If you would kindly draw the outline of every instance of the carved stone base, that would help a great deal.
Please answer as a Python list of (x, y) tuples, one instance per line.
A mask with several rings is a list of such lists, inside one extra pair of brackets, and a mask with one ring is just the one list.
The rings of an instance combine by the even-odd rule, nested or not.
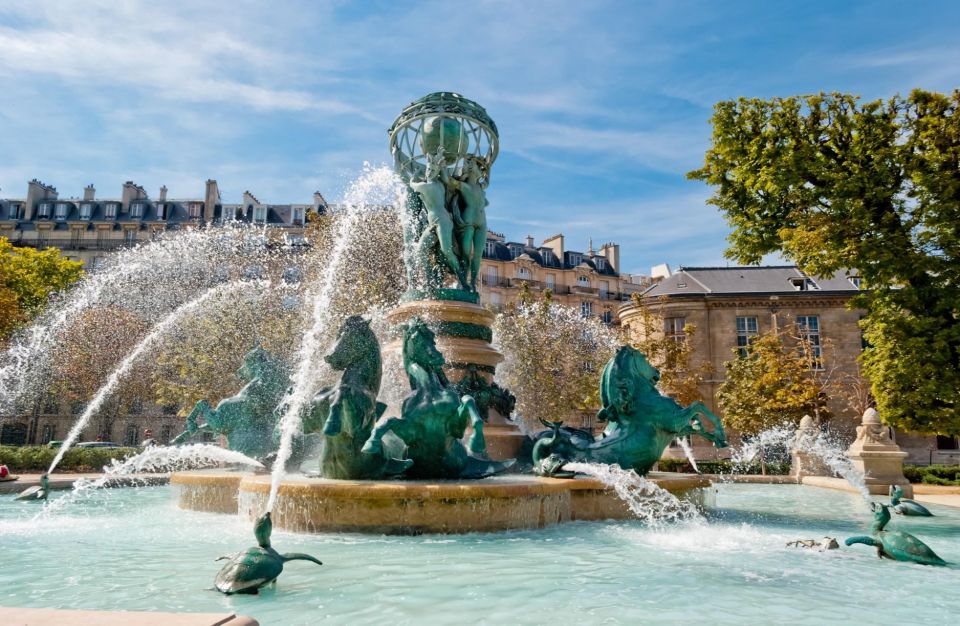
[(876, 411), (871, 408), (864, 413), (861, 426), (857, 426), (857, 438), (848, 449), (847, 454), (854, 466), (864, 474), (866, 486), (872, 495), (887, 495), (891, 486), (900, 484), (906, 497), (911, 497), (913, 492), (912, 486), (903, 474), (902, 465), (908, 453), (901, 451), (899, 447), (889, 436), (887, 427), (883, 426)]

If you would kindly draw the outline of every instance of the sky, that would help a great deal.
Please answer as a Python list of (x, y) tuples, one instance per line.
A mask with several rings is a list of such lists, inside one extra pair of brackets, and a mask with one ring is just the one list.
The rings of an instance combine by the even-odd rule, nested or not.
[(90, 182), (103, 197), (119, 197), (122, 181), (135, 180), (154, 197), (165, 184), (171, 197), (202, 197), (204, 180), (217, 179), (224, 202), (239, 202), (245, 189), (267, 203), (310, 202), (316, 189), (335, 202), (367, 163), (388, 164), (387, 129), (405, 105), (433, 91), (455, 91), (482, 104), (499, 126), (501, 150), (488, 191), (488, 224), (512, 241), (564, 232), (568, 249), (586, 250), (588, 240), (621, 243), (622, 271), (648, 273), (651, 265), (727, 265), (723, 255), (729, 228), (707, 200), (710, 189), (684, 175), (701, 164), (711, 136), (709, 120), (714, 103), (741, 96), (770, 97), (843, 90), (872, 100), (920, 88), (947, 92), (960, 87), (960, 2), (715, 2), (491, 1), (455, 2), (367, 1), (361, 2), (205, 0), (0, 0), (0, 197), (25, 197), (27, 181), (35, 177), (57, 187), (62, 197), (77, 197)]

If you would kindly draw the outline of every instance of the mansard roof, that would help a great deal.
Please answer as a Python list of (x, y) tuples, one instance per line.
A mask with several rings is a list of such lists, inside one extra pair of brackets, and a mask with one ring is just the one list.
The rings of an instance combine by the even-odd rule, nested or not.
[(849, 279), (858, 275), (852, 270), (838, 273), (830, 278), (807, 276), (795, 266), (782, 266), (706, 267), (681, 267), (672, 275), (655, 284), (642, 294), (646, 297), (689, 295), (756, 294), (795, 294), (799, 292), (824, 293), (854, 293), (860, 290)]

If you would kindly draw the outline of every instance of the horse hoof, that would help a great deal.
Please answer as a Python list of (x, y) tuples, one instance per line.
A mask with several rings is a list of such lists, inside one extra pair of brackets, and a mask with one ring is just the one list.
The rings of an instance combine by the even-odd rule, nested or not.
[(368, 454), (377, 454), (381, 453), (382, 449), (380, 442), (372, 440), (368, 440), (361, 449), (361, 453)]

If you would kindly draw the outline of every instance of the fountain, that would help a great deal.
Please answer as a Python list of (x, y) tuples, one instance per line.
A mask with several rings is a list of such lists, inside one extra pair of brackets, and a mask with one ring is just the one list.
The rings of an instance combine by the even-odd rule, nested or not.
[[(406, 292), (384, 318), (396, 333), (382, 351), (368, 321), (358, 316), (342, 319), (330, 311), (339, 289), (333, 280), (352, 239), (365, 237), (356, 220), (366, 208), (356, 203), (339, 219), (334, 247), (315, 299), (313, 326), (304, 337), (288, 395), (280, 403), (279, 446), (271, 477), (230, 473), (175, 473), (171, 480), (183, 489), (182, 507), (204, 504), (217, 511), (239, 507), (252, 520), (269, 511), (276, 528), (315, 532), (334, 530), (383, 533), (461, 532), (541, 527), (568, 520), (632, 516), (604, 479), (557, 480), (541, 470), (539, 477), (511, 473), (525, 438), (509, 417), (513, 396), (492, 380), (502, 355), (491, 345), (493, 314), (479, 305), (477, 284), (486, 228), (486, 189), (499, 148), (496, 125), (483, 108), (459, 95), (440, 91), (408, 105), (390, 129), (390, 146), (399, 180)], [(601, 386), (607, 430), (599, 439), (566, 428), (555, 432), (564, 441), (548, 449), (539, 444), (536, 449), (557, 459), (558, 472), (566, 462), (615, 464), (646, 475), (672, 439), (696, 433), (722, 446), (726, 443), (719, 420), (701, 404), (683, 408), (654, 390), (657, 373), (635, 349), (624, 347), (606, 367)], [(384, 359), (400, 360), (410, 389), (391, 401), (379, 402)], [(305, 437), (323, 438), (319, 478), (287, 474), (303, 460), (295, 450)], [(693, 498), (709, 482), (699, 477), (660, 477), (655, 482)], [(321, 360), (321, 341), (335, 322), (340, 327), (332, 347)], [(337, 383), (319, 388), (317, 371), (339, 372)], [(521, 458), (521, 464), (543, 464), (536, 458)], [(198, 404), (197, 411), (213, 417), (208, 406)], [(255, 419), (240, 412), (239, 422)], [(650, 416), (636, 412), (646, 406)]]
[[(949, 597), (914, 608), (889, 595), (891, 585), (910, 597), (924, 594), (931, 581), (903, 568), (880, 569), (851, 550), (807, 551), (784, 548), (796, 536), (850, 536), (849, 542), (880, 546), (895, 558), (912, 536), (884, 529), (890, 515), (882, 506), (869, 536), (862, 534), (859, 497), (800, 485), (712, 484), (702, 475), (671, 475), (649, 471), (670, 441), (698, 434), (720, 447), (727, 444), (721, 422), (701, 403), (684, 408), (655, 390), (659, 374), (636, 349), (619, 348), (600, 376), (602, 435), (552, 423), (528, 440), (510, 419), (511, 392), (492, 382), (501, 356), (491, 343), (493, 314), (479, 306), (476, 290), (479, 232), (484, 232), (485, 191), (498, 150), (497, 127), (481, 107), (455, 94), (439, 93), (410, 104), (390, 130), (398, 178), (381, 170), (368, 171), (360, 187), (379, 189), (395, 201), (404, 245), (405, 292), (393, 300), (364, 301), (341, 278), (358, 254), (377, 255), (364, 221), (393, 202), (369, 203), (360, 192), (336, 218), (332, 240), (314, 284), (299, 348), (290, 364), (251, 341), (243, 345), (242, 388), (213, 407), (206, 400), (196, 403), (178, 447), (150, 449), (109, 469), (103, 478), (37, 505), (0, 505), (0, 532), (6, 557), (23, 568), (0, 568), (0, 588), (22, 605), (135, 610), (225, 610), (254, 614), (263, 623), (302, 623), (305, 614), (345, 621), (422, 621), (442, 614), (472, 621), (517, 622), (522, 613), (536, 621), (642, 621), (654, 611), (663, 622), (702, 620), (704, 607), (690, 603), (690, 588), (710, 599), (710, 611), (733, 622), (801, 621), (815, 596), (829, 619), (855, 621), (878, 609), (893, 621), (944, 620), (958, 608)], [(156, 308), (160, 321), (120, 364), (79, 420), (88, 420), (136, 361), (182, 320), (243, 285), (280, 295), (262, 282), (228, 282), (209, 275)], [(270, 475), (235, 469), (174, 471), (167, 485), (102, 492), (117, 476), (203, 458), (262, 469), (246, 454), (187, 442), (206, 432), (223, 435), (229, 447), (273, 463)], [(937, 507), (935, 517), (916, 517), (932, 547), (905, 560), (934, 563), (960, 560), (959, 515)], [(807, 425), (803, 451), (817, 455), (827, 467), (856, 483), (857, 469)], [(209, 593), (216, 555), (232, 552), (215, 585), (227, 594), (261, 591), (263, 599)], [(317, 561), (307, 554), (323, 556), (324, 568), (282, 567), (290, 558)], [(785, 443), (801, 437), (786, 429), (766, 439)], [(318, 458), (307, 458), (307, 441), (322, 441)], [(258, 547), (233, 552), (249, 541), (252, 520)], [(279, 544), (297, 551), (282, 555), (271, 547), (274, 530)], [(279, 591), (266, 585), (284, 571)], [(289, 389), (279, 383), (290, 372)]]

